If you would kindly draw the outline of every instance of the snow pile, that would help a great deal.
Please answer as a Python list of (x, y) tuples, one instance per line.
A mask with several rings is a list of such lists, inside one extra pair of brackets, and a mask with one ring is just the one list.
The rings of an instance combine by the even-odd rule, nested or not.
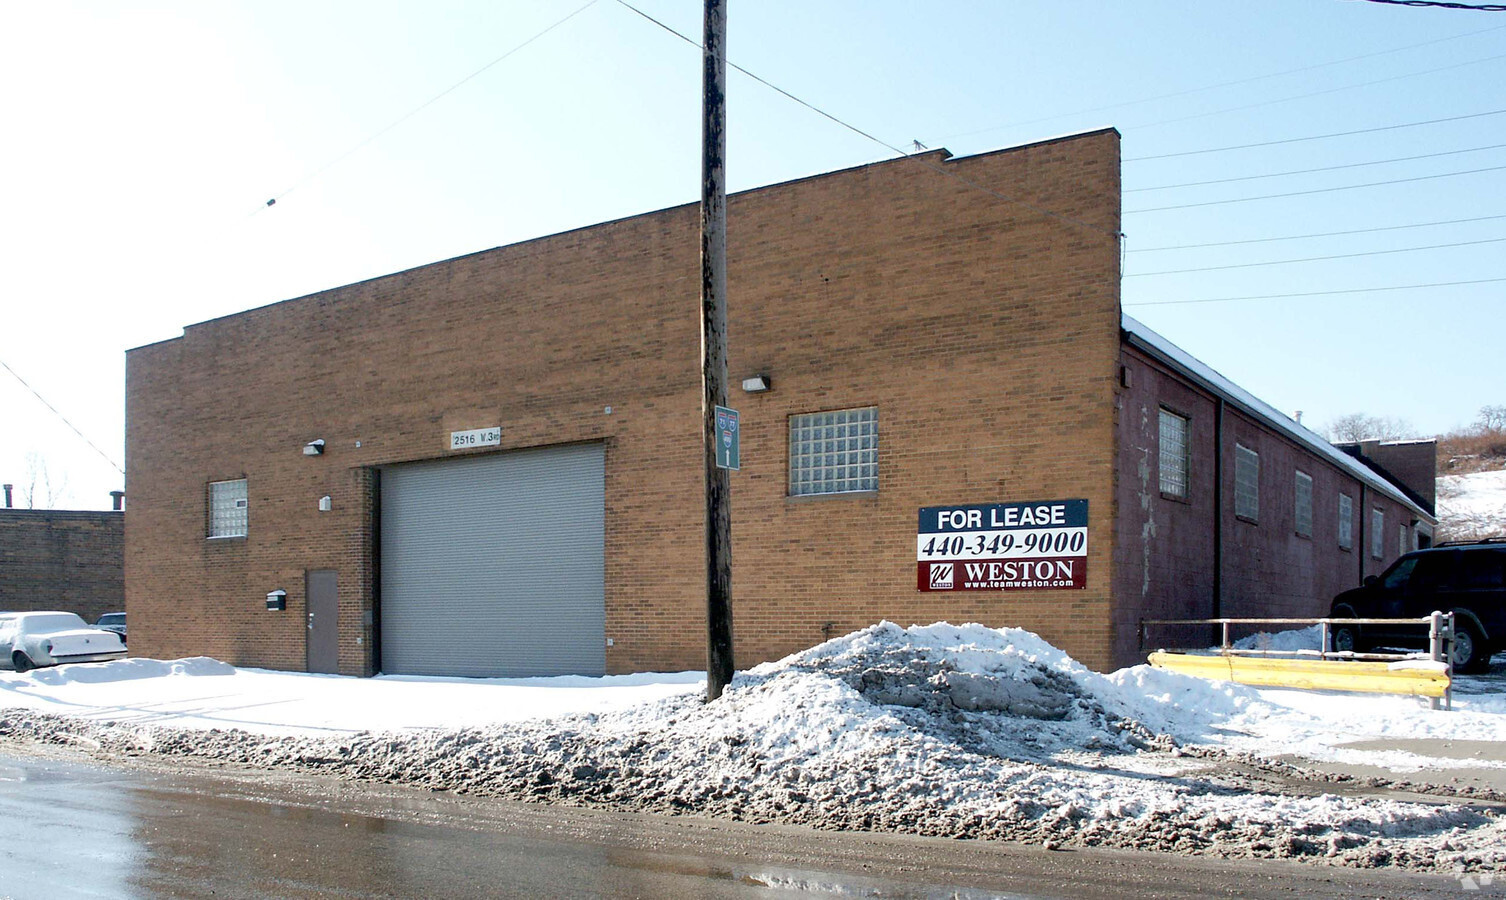
[(1440, 539), (1473, 539), (1494, 536), (1506, 537), (1506, 469), (1461, 475), (1442, 476), (1437, 479), (1437, 503)]
[(0, 714), (0, 734), (96, 746), (103, 752), (175, 754), (498, 796), (854, 829), (1042, 842), (1049, 846), (1094, 845), (1233, 856), (1319, 857), (1354, 865), (1396, 864), (1449, 870), (1506, 863), (1506, 827), (1493, 813), (1459, 807), (1267, 792), (1239, 774), (1239, 759), (1192, 774), (1172, 735), (1207, 735), (1242, 719), (1255, 722), (1271, 712), (1256, 691), (1141, 667), (1106, 676), (1093, 673), (1032, 633), (943, 624), (905, 629), (886, 622), (739, 675), (716, 704), (686, 694), (622, 710), (476, 728), (275, 739), (236, 730), (198, 731), (62, 719), (15, 709)]
[(238, 672), (235, 667), (208, 657), (192, 657), (169, 662), (143, 658), (122, 659), (94, 665), (68, 665), (34, 670), (30, 677), (36, 683), (54, 686), (68, 684), (102, 684), (153, 678), (196, 676), (233, 676)]
[(1273, 633), (1261, 632), (1239, 639), (1233, 643), (1233, 649), (1250, 650), (1261, 650), (1288, 653), (1299, 651), (1316, 651), (1321, 649), (1322, 638), (1320, 625), (1314, 625), (1306, 628)]

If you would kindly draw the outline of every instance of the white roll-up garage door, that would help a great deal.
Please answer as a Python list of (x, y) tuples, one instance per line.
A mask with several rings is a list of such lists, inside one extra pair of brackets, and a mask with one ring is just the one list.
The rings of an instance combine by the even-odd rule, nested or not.
[(380, 567), (381, 669), (388, 674), (519, 676), (604, 673), (604, 449), (595, 443), (399, 465), (384, 469), (381, 476)]

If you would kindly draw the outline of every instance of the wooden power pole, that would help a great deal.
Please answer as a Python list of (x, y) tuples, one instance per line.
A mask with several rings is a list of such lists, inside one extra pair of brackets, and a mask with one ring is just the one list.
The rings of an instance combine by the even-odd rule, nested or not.
[(702, 243), (701, 247), (702, 305), (703, 431), (706, 490), (707, 607), (708, 642), (707, 701), (717, 700), (733, 676), (731, 593), (730, 484), (729, 470), (717, 466), (716, 443), (719, 437), (715, 409), (727, 406), (726, 302), (725, 67), (726, 0), (705, 0), (703, 71), (702, 202)]

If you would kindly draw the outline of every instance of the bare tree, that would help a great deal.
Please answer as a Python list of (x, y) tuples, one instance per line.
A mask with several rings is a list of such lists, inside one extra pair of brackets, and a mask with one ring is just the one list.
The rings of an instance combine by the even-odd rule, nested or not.
[(1488, 405), (1481, 408), (1477, 422), (1478, 426), (1485, 431), (1506, 431), (1506, 405)]
[(1394, 440), (1414, 437), (1416, 432), (1412, 425), (1404, 419), (1393, 417), (1372, 416), (1362, 412), (1341, 415), (1331, 421), (1321, 429), (1321, 433), (1331, 442), (1357, 442), (1363, 440)]
[(57, 504), (67, 494), (67, 481), (66, 476), (54, 478), (50, 471), (45, 458), (35, 451), (29, 451), (26, 456), (26, 473), (20, 488), (22, 505), (26, 508), (34, 509), (41, 508), (48, 509), (55, 508)]

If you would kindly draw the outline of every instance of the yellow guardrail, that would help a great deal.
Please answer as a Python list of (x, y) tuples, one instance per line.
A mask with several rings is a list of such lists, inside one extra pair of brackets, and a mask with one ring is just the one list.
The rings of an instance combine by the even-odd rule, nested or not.
[(1446, 697), (1451, 684), (1447, 665), (1423, 660), (1380, 662), (1255, 657), (1232, 655), (1205, 655), (1157, 651), (1149, 654), (1149, 663), (1154, 667), (1207, 678), (1225, 680), (1257, 686), (1382, 693), (1438, 698)]
[[(1220, 647), (1209, 651), (1160, 649), (1148, 655), (1151, 666), (1207, 678), (1232, 681), (1255, 686), (1382, 693), (1428, 697), (1433, 708), (1451, 709), (1453, 612), (1434, 611), (1430, 616), (1413, 618), (1229, 618), (1162, 620), (1140, 620), (1139, 632), (1141, 647), (1145, 646), (1148, 626), (1217, 626), (1221, 633)], [(1427, 626), (1429, 651), (1425, 659), (1416, 654), (1338, 651), (1328, 649), (1331, 627), (1360, 625)], [(1292, 625), (1320, 625), (1320, 642), (1318, 650), (1288, 650), (1238, 649), (1231, 644), (1231, 626)]]

